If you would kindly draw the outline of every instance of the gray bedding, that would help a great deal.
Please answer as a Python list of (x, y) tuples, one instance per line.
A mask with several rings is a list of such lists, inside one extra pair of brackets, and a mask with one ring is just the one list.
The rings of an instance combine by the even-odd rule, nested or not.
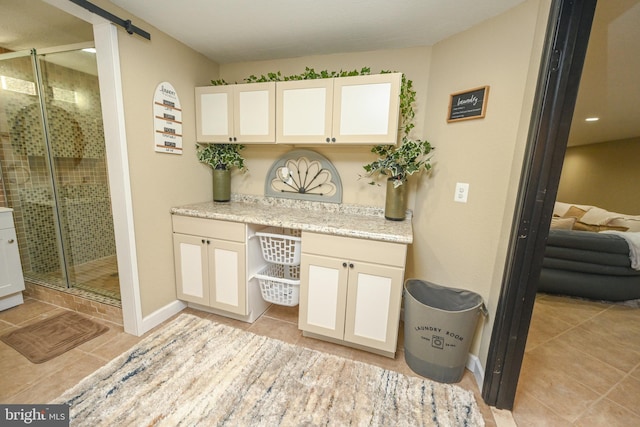
[(551, 229), (549, 234), (541, 271), (538, 290), (543, 292), (576, 296), (601, 300), (620, 301), (640, 298), (640, 271), (631, 268), (628, 243), (618, 235), (583, 231)]

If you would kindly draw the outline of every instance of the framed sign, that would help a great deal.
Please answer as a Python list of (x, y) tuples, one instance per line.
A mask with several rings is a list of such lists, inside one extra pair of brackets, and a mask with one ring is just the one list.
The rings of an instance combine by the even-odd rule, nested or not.
[(447, 119), (447, 122), (452, 122), (466, 120), (485, 118), (489, 90), (489, 85), (451, 94)]
[(176, 154), (182, 154), (182, 111), (179, 99), (175, 90), (171, 84), (167, 82), (163, 82), (158, 85), (154, 94), (153, 106), (154, 116), (154, 147), (156, 152)]

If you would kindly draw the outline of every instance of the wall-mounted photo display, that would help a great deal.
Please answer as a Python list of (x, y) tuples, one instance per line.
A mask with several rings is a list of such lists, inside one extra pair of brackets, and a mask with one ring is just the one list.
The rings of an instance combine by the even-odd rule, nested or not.
[(154, 118), (154, 147), (156, 152), (178, 154), (182, 154), (182, 112), (180, 102), (177, 93), (171, 84), (167, 82), (162, 82), (157, 87), (155, 92), (153, 104)]
[(448, 123), (459, 121), (484, 118), (486, 111), (489, 92), (489, 85), (480, 87), (451, 94), (447, 119)]

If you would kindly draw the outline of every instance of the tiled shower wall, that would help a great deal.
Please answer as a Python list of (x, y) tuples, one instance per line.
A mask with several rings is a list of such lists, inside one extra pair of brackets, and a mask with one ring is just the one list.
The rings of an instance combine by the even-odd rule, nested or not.
[[(66, 257), (70, 265), (77, 265), (116, 254), (110, 202), (108, 188), (102, 184), (67, 185), (60, 188), (58, 202), (61, 208), (59, 211)], [(31, 271), (43, 273), (60, 269), (59, 259), (56, 246), (56, 230), (52, 221), (54, 203), (49, 190), (37, 189), (24, 189), (20, 191), (22, 215), (25, 220), (26, 247), (31, 264)]]
[[(61, 221), (67, 245), (67, 257), (74, 265), (115, 254), (115, 246), (107, 177), (98, 82), (96, 76), (47, 62), (42, 67), (52, 100), (47, 107), (54, 166), (58, 185)], [(4, 191), (0, 188), (0, 205), (13, 208), (24, 271), (44, 272), (60, 268), (55, 230), (53, 226), (53, 200), (39, 109), (36, 96), (0, 89), (0, 162)], [(0, 61), (0, 75), (33, 82), (34, 78), (30, 58), (21, 58), (20, 60)], [(56, 92), (62, 90), (67, 95), (66, 102), (56, 98)]]

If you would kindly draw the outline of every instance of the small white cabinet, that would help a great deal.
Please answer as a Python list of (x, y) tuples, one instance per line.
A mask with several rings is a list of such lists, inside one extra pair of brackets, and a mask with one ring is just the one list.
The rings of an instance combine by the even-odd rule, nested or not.
[(173, 216), (173, 237), (178, 299), (240, 315), (248, 315), (246, 268), (246, 228), (244, 224), (222, 221), (177, 216)]
[(299, 328), (303, 330), (304, 335), (344, 343), (392, 357), (396, 350), (406, 251), (406, 245), (402, 244), (350, 238), (303, 232), (302, 239), (301, 278), (299, 318)]
[(277, 82), (276, 88), (277, 122), (277, 131), (276, 142), (294, 144), (324, 144), (328, 143), (347, 144), (396, 144), (398, 136), (399, 110), (399, 98), (402, 73), (388, 73), (384, 74), (309, 80)]
[(22, 270), (13, 217), (13, 209), (0, 207), (0, 311), (17, 305), (23, 303), (23, 297), (21, 292), (25, 289), (24, 279)]
[(275, 82), (259, 83), (199, 87), (195, 87), (196, 111), (196, 130), (198, 142), (228, 143), (275, 143)]

